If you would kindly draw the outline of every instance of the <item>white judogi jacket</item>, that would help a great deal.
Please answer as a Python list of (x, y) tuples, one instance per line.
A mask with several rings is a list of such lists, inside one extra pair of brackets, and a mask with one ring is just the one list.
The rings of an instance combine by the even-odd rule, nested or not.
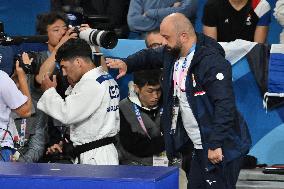
[[(73, 143), (73, 146), (80, 145), (100, 139), (116, 135), (119, 131), (120, 118), (119, 117), (119, 89), (116, 81), (106, 72), (100, 67), (91, 70), (83, 75), (79, 82), (75, 85), (70, 94), (64, 99), (56, 92), (55, 88), (51, 88), (44, 92), (37, 105), (38, 109), (39, 109), (68, 126), (70, 126), (70, 139)], [(110, 145), (103, 146), (81, 154), (80, 159), (80, 163), (84, 164), (105, 165), (118, 165), (118, 157), (116, 149), (113, 144), (108, 144)]]

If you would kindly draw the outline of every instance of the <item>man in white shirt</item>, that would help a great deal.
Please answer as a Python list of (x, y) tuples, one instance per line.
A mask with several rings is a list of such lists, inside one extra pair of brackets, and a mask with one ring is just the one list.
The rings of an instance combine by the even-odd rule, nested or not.
[[(13, 155), (14, 148), (13, 139), (11, 132), (12, 127), (15, 127), (14, 121), (11, 117), (11, 110), (17, 114), (21, 117), (26, 117), (30, 116), (31, 112), (32, 103), (31, 102), (31, 98), (27, 82), (25, 73), (21, 67), (19, 67), (19, 62), (17, 62), (16, 67), (15, 74), (19, 90), (13, 80), (8, 76), (8, 74), (0, 70), (0, 129), (0, 161), (11, 161), (11, 155)], [(27, 54), (24, 53), (25, 58), (28, 58)]]
[(119, 91), (118, 86), (114, 79), (100, 67), (96, 67), (92, 60), (92, 52), (90, 46), (83, 39), (70, 39), (60, 47), (56, 54), (56, 59), (60, 64), (63, 74), (67, 76), (68, 81), (72, 86), (72, 90), (69, 86), (69, 95), (64, 99), (56, 92), (55, 88), (57, 84), (54, 76), (52, 82), (46, 74), (42, 82), (42, 89), (45, 91), (38, 103), (37, 108), (70, 127), (70, 139), (75, 147), (72, 154), (76, 157), (75, 162), (83, 164), (106, 165), (118, 165), (118, 157), (113, 138), (119, 131)]

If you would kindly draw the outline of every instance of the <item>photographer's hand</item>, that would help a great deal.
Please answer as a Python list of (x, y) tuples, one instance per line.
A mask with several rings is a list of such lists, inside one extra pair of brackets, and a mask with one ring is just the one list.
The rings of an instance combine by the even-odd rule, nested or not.
[(23, 63), (26, 64), (31, 65), (31, 64), (33, 60), (33, 58), (29, 58), (28, 54), (25, 52), (23, 52), (22, 57)]
[(81, 24), (79, 30), (80, 31), (86, 30), (87, 29), (91, 27), (87, 24)]
[(46, 74), (43, 79), (41, 85), (42, 90), (45, 91), (53, 87), (56, 88), (57, 84), (56, 77), (56, 75), (53, 75), (53, 77), (52, 82), (50, 79), (48, 75), (49, 74)]
[(19, 76), (20, 78), (25, 80), (26, 76), (25, 72), (24, 71), (19, 65), (19, 61), (17, 59), (16, 64), (16, 65), (13, 75), (11, 77), (12, 79), (15, 83), (18, 88), (20, 87), (19, 80)]
[(64, 152), (62, 151), (63, 147), (63, 142), (61, 141), (60, 140), (59, 144), (55, 144), (47, 149), (46, 154), (53, 154), (59, 152), (60, 153)]
[(26, 75), (24, 71), (19, 65), (19, 61), (17, 59), (16, 64), (15, 75), (14, 75), (17, 79), (17, 84), (19, 89), (24, 95), (28, 97), (28, 100), (21, 106), (16, 109), (12, 110), (14, 111), (19, 115), (22, 117), (29, 117), (31, 114), (32, 104), (31, 95), (30, 93), (28, 84)]
[(66, 32), (64, 36), (60, 39), (59, 43), (56, 45), (55, 50), (56, 51), (58, 50), (60, 46), (70, 39), (73, 38), (78, 38), (78, 35), (75, 31), (74, 33), (74, 28), (69, 28)]

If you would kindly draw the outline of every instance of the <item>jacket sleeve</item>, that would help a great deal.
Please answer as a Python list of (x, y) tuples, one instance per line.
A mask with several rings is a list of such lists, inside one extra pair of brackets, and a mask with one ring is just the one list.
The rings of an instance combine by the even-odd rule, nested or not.
[(164, 18), (169, 15), (169, 14), (178, 12), (183, 14), (187, 16), (189, 18), (191, 18), (195, 16), (197, 9), (197, 0), (181, 0), (181, 6), (177, 7), (169, 7), (154, 9), (150, 9), (146, 11), (146, 15), (151, 18), (154, 19), (158, 20), (159, 23), (161, 23)]
[(164, 55), (164, 49), (162, 46), (161, 48), (153, 49), (144, 49), (134, 54), (129, 56), (125, 59), (123, 60), (126, 62), (127, 66), (127, 72), (130, 73), (141, 70), (154, 69), (162, 68), (163, 67)]
[(39, 100), (37, 106), (38, 108), (55, 119), (66, 125), (75, 124), (79, 122), (83, 121), (90, 117), (100, 106), (103, 99), (105, 93), (107, 89), (94, 80), (85, 80), (81, 82), (77, 89), (74, 88), (72, 94), (66, 97), (65, 100), (56, 92), (55, 88), (51, 88), (44, 92), (43, 96)]
[(158, 28), (160, 23), (159, 23), (157, 19), (150, 17), (144, 15), (144, 10), (143, 5), (141, 0), (131, 0), (130, 3), (127, 18), (127, 22), (129, 27), (131, 31), (150, 31), (155, 29)]
[(31, 136), (30, 140), (28, 144), (27, 150), (24, 154), (20, 156), (18, 161), (21, 162), (36, 162), (43, 156), (45, 148), (46, 140), (45, 141), (46, 136), (47, 124), (46, 125), (47, 119), (47, 115), (41, 111), (36, 112), (39, 114), (38, 119), (36, 119), (35, 126), (35, 134)]
[(221, 55), (213, 57), (209, 55), (205, 61), (207, 65), (203, 64), (203, 69), (205, 69), (203, 80), (203, 85), (211, 103), (213, 106), (213, 113), (212, 111), (213, 121), (212, 120), (213, 127), (212, 131), (209, 135), (209, 141), (208, 141), (210, 149), (215, 149), (221, 147), (225, 139), (225, 138), (229, 136), (229, 130), (234, 126), (234, 122), (236, 110), (235, 99), (233, 91), (232, 80), (232, 74), (231, 67), (230, 63), (225, 60)]
[(148, 157), (160, 153), (165, 150), (165, 147), (164, 140), (163, 136), (155, 137), (151, 139), (150, 140), (147, 136), (141, 135), (142, 134), (132, 132), (131, 127), (131, 126), (127, 121), (124, 116), (122, 112), (120, 112), (120, 116), (121, 120), (120, 129), (119, 135), (121, 144), (125, 150), (134, 155), (140, 157)]

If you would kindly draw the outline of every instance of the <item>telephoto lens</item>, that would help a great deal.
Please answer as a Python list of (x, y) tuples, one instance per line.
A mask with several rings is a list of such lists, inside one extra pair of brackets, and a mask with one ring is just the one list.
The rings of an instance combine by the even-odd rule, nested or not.
[(79, 37), (87, 42), (92, 45), (96, 45), (107, 49), (111, 49), (115, 47), (117, 44), (118, 40), (117, 36), (115, 32), (102, 30), (87, 28), (89, 29), (84, 30), (79, 33)]

